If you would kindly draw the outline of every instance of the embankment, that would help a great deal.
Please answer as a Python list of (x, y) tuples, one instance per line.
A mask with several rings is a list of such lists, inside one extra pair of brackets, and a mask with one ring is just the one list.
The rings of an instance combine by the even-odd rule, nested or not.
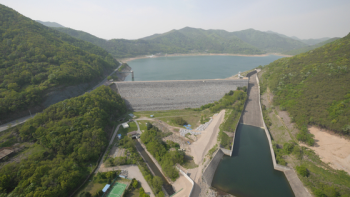
[(119, 92), (129, 106), (130, 109), (136, 111), (146, 111), (165, 110), (189, 108), (196, 108), (209, 103), (220, 100), (225, 94), (231, 90), (235, 90), (239, 87), (248, 86), (248, 79), (238, 79), (232, 80), (219, 79), (215, 80), (182, 80), (160, 81), (145, 81), (141, 82), (137, 81), (131, 82), (115, 82)]

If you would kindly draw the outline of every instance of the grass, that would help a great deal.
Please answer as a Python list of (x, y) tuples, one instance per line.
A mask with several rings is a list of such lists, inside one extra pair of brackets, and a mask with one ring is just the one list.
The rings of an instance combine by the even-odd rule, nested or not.
[(182, 110), (177, 110), (157, 111), (150, 111), (136, 112), (133, 114), (139, 117), (145, 117), (149, 118), (151, 116), (149, 115), (154, 115), (154, 119), (158, 119), (163, 121), (172, 126), (179, 127), (181, 126), (179, 125), (178, 125), (172, 120), (176, 117), (182, 117), (187, 123), (192, 125), (192, 128), (196, 128), (200, 124), (199, 122), (202, 114), (207, 116), (205, 117), (210, 117), (215, 113), (212, 113), (208, 110), (199, 111), (195, 111), (191, 109), (180, 109)]
[(86, 182), (80, 191), (81, 192), (78, 192), (75, 196), (75, 197), (79, 197), (81, 193), (85, 191), (91, 193), (89, 194), (95, 195), (98, 191), (102, 190), (107, 183), (108, 183), (107, 178), (105, 181), (101, 182), (97, 182), (93, 181), (93, 177), (96, 176), (95, 173), (94, 175), (90, 177), (90, 180)]
[(146, 131), (147, 130), (147, 126), (146, 123), (151, 121), (142, 120), (138, 121), (140, 120), (137, 121), (140, 127), (141, 132), (142, 131)]
[(186, 155), (185, 154), (184, 160), (184, 164), (182, 166), (187, 169), (192, 169), (198, 167), (197, 163), (196, 165), (195, 163), (192, 156)]

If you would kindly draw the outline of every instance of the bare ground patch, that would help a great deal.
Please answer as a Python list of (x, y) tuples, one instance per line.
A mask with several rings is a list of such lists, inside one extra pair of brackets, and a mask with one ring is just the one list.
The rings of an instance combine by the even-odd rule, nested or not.
[(315, 151), (316, 154), (320, 156), (320, 158), (323, 162), (328, 163), (332, 168), (345, 171), (350, 174), (350, 140), (341, 137), (336, 135), (331, 134), (330, 131), (323, 129), (318, 128), (314, 126), (309, 127), (309, 132), (314, 135), (315, 141), (315, 145), (312, 147), (307, 147)]

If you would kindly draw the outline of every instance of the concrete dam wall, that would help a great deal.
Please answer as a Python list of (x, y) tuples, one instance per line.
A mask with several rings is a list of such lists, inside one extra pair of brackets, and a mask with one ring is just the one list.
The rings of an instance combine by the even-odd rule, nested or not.
[(248, 79), (236, 79), (232, 80), (220, 79), (212, 79), (210, 80), (184, 80), (162, 81), (145, 81), (123, 82), (115, 82), (119, 93), (123, 97), (131, 110), (138, 111), (148, 111), (165, 110), (189, 108), (196, 108), (209, 103), (220, 100), (223, 96), (231, 90), (235, 90), (239, 87), (248, 86)]

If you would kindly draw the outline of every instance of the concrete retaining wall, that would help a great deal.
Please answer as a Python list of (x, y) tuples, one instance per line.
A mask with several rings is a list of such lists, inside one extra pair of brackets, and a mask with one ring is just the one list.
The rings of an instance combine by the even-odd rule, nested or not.
[(232, 152), (232, 150), (229, 150), (224, 148), (220, 148), (222, 152), (226, 155), (231, 156)]
[(271, 137), (269, 132), (264, 121), (262, 112), (260, 96), (260, 87), (259, 80), (256, 74), (256, 80), (258, 85), (259, 97), (259, 104), (261, 116), (264, 129), (268, 140), (271, 154), (273, 165), (275, 170), (283, 171), (290, 170), (288, 167), (277, 164), (275, 157), (275, 154), (272, 145)]
[(304, 186), (300, 179), (298, 177), (294, 170), (285, 166), (280, 165), (276, 163), (275, 154), (272, 145), (271, 137), (269, 132), (264, 121), (262, 112), (260, 96), (260, 86), (258, 78), (256, 74), (256, 80), (258, 85), (259, 95), (259, 103), (263, 126), (267, 137), (268, 139), (271, 155), (273, 164), (275, 170), (283, 171), (292, 189), (295, 196), (298, 197), (308, 197), (312, 196), (310, 194)]
[(184, 80), (162, 81), (153, 81), (115, 82), (116, 85), (120, 94), (126, 102), (131, 110), (138, 111), (146, 111), (165, 110), (191, 108), (196, 108), (209, 103), (220, 100), (223, 96), (231, 90), (235, 90), (239, 87), (248, 86), (248, 79), (242, 79), (229, 80), (225, 79), (212, 80)]
[(224, 155), (224, 154), (220, 148), (214, 153), (214, 157), (213, 158), (208, 165), (204, 170), (202, 177), (205, 182), (210, 186), (211, 186), (213, 178), (215, 174), (215, 172), (220, 162), (220, 161)]

